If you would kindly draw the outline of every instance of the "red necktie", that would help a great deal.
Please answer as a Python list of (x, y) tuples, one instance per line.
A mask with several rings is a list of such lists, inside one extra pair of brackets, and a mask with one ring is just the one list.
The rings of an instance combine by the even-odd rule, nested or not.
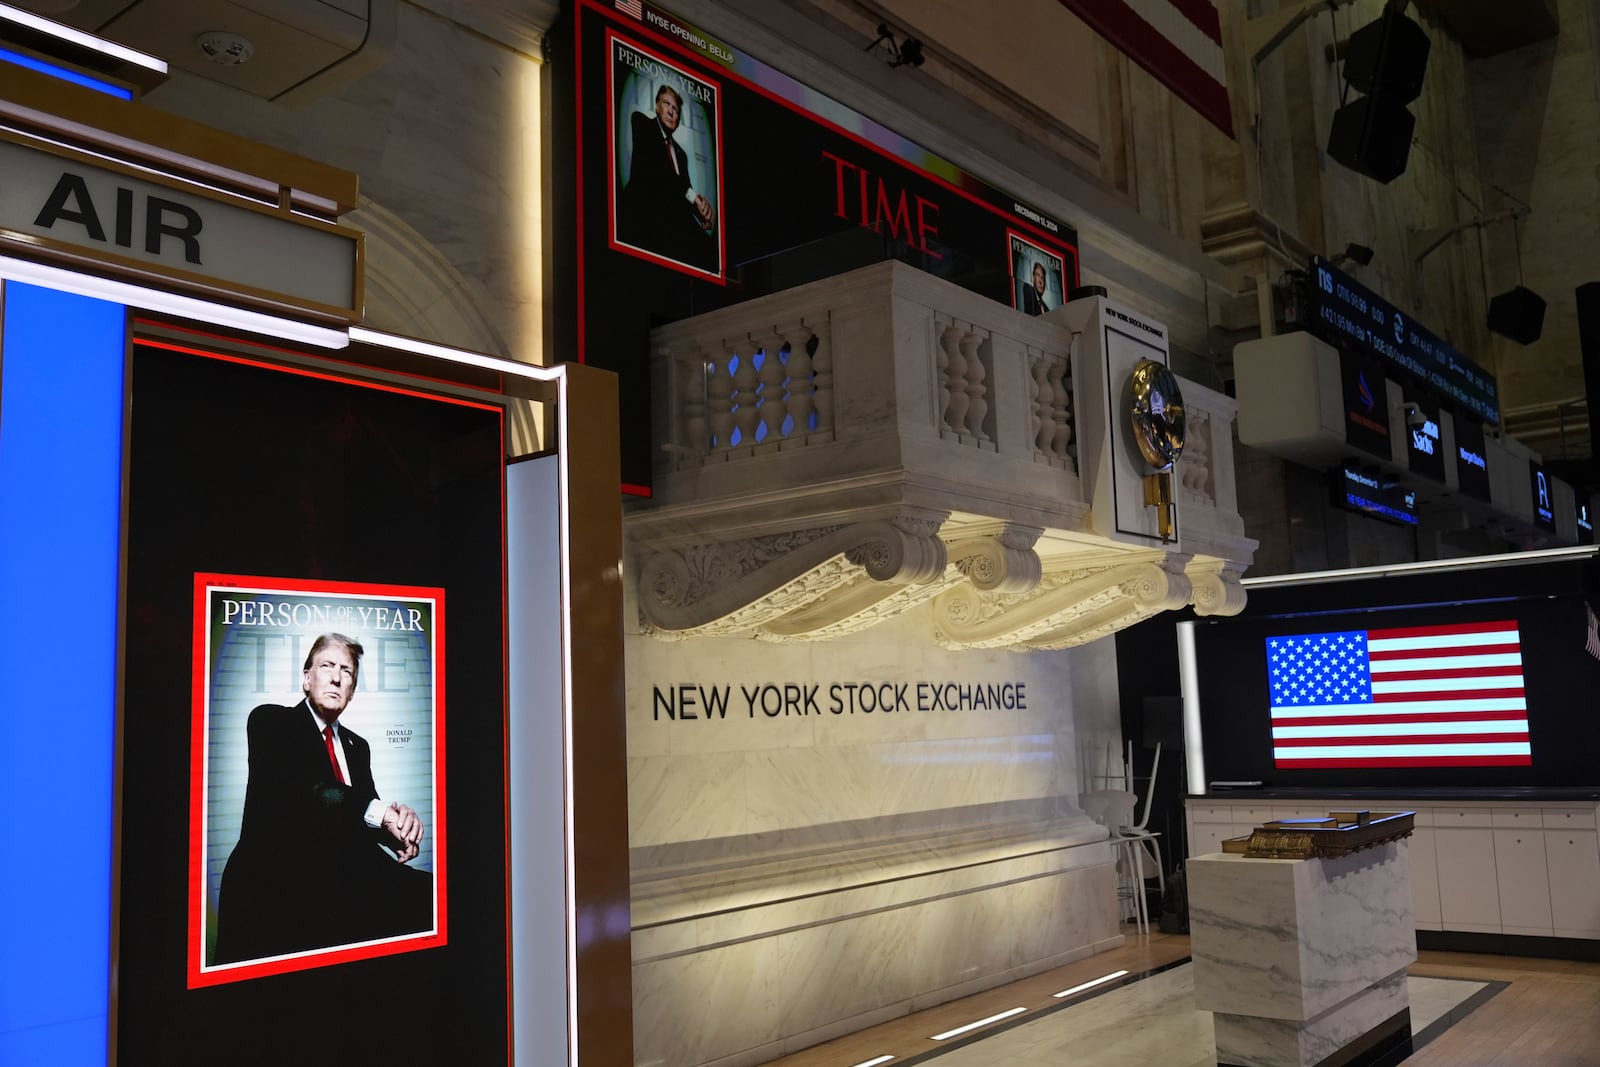
[(342, 784), (347, 784), (341, 769), (335, 753), (332, 726), (326, 726), (323, 731), (328, 755), (334, 776)]
[(679, 168), (676, 159), (674, 148), (674, 142), (669, 138), (664, 138), (663, 142), (669, 157), (669, 161), (675, 174), (679, 173)]

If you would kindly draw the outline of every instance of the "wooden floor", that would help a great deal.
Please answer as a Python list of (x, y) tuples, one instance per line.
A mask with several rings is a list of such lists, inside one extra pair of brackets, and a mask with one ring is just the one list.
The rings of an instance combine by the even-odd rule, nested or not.
[(1419, 953), (1419, 961), (1409, 969), (1412, 975), (1510, 982), (1509, 986), (1406, 1061), (1418, 1067), (1512, 1067), (1556, 1065), (1600, 1066), (1600, 964), (1431, 951)]
[[(1600, 964), (1526, 958), (1425, 951), (1409, 972), (1418, 977), (1457, 978), (1510, 983), (1507, 987), (1405, 1061), (1417, 1067), (1600, 1067)], [(888, 1064), (930, 1052), (929, 1036), (1021, 1005), (1032, 1011), (1061, 1003), (1052, 994), (1123, 968), (1136, 973), (1187, 958), (1190, 949), (1188, 936), (1154, 933), (1143, 939), (1131, 934), (1123, 947), (1008, 985), (911, 1014), (771, 1062), (776, 1067), (854, 1067), (884, 1055), (895, 1057)], [(1073, 1067), (1094, 1067), (1085, 1060)]]

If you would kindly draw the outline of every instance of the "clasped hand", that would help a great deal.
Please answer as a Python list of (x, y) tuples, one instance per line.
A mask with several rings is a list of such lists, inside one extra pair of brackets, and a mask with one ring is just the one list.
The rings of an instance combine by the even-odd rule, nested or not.
[(698, 222), (702, 229), (709, 231), (715, 226), (715, 210), (709, 201), (702, 195), (697, 194), (694, 199), (693, 206)]
[(397, 802), (391, 802), (384, 811), (381, 826), (392, 838), (391, 846), (396, 852), (400, 863), (408, 862), (420, 853), (420, 846), (424, 833), (423, 823), (414, 810)]

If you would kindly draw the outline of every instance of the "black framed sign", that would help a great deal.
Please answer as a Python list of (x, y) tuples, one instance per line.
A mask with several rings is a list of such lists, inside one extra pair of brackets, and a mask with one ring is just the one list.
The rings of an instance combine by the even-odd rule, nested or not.
[(1336, 506), (1396, 524), (1414, 526), (1419, 522), (1416, 491), (1404, 486), (1382, 472), (1345, 465), (1334, 469), (1330, 476), (1333, 502)]
[(1411, 471), (1443, 483), (1445, 477), (1445, 461), (1438, 405), (1430, 401), (1412, 399), (1408, 408), (1406, 429), (1408, 463)]
[(653, 327), (894, 258), (1025, 312), (1058, 308), (1080, 277), (1075, 229), (653, 4), (575, 0), (551, 41), (574, 74), (556, 83), (553, 152), (573, 165), (556, 173), (556, 201), (575, 204), (575, 212), (557, 217), (553, 318), (565, 352), (620, 374), (624, 490), (647, 496), (651, 482), (649, 332)]
[[(509, 1052), (503, 536), (504, 408), (217, 349), (138, 338), (132, 343), (121, 780), (117, 1048), (121, 1063), (298, 1062), (311, 1055), (350, 1062), (506, 1062)], [(378, 1025), (351, 1024), (373, 990), (396, 1014)]]
[(1529, 460), (1530, 494), (1534, 524), (1539, 527), (1553, 532), (1555, 528), (1554, 503), (1554, 493), (1551, 478), (1538, 462)]
[(1393, 456), (1387, 405), (1387, 382), (1376, 362), (1350, 353), (1340, 353), (1340, 361), (1345, 420), (1345, 436), (1348, 443), (1386, 461)]
[(1487, 501), (1491, 500), (1491, 488), (1487, 469), (1488, 463), (1483, 427), (1470, 419), (1459, 419), (1454, 421), (1454, 431), (1456, 450), (1455, 460), (1458, 479), (1462, 492), (1480, 500)]

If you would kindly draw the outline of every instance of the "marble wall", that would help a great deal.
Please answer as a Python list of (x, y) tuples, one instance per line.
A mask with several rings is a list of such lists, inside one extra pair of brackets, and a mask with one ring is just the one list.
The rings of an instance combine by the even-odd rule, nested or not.
[(441, 0), (397, 4), (393, 47), (373, 70), (321, 93), (308, 91), (299, 106), (285, 106), (180, 70), (145, 98), (149, 105), (356, 173), (361, 179), (362, 206), (344, 221), (367, 232), (368, 326), (543, 363), (540, 114), (539, 20), (553, 15), (537, 2), (514, 14), (491, 14)]
[(677, 643), (639, 634), (627, 638), (629, 794), (633, 897), (636, 1063), (744, 1065), (1113, 946), (1120, 942), (1110, 848), (1074, 803), (1082, 779), (1074, 698), (1088, 702), (1097, 739), (1115, 719), (1114, 661), (1109, 644), (1056, 653), (946, 652), (931, 643), (924, 620), (901, 619), (847, 639), (813, 644), (701, 638)]

